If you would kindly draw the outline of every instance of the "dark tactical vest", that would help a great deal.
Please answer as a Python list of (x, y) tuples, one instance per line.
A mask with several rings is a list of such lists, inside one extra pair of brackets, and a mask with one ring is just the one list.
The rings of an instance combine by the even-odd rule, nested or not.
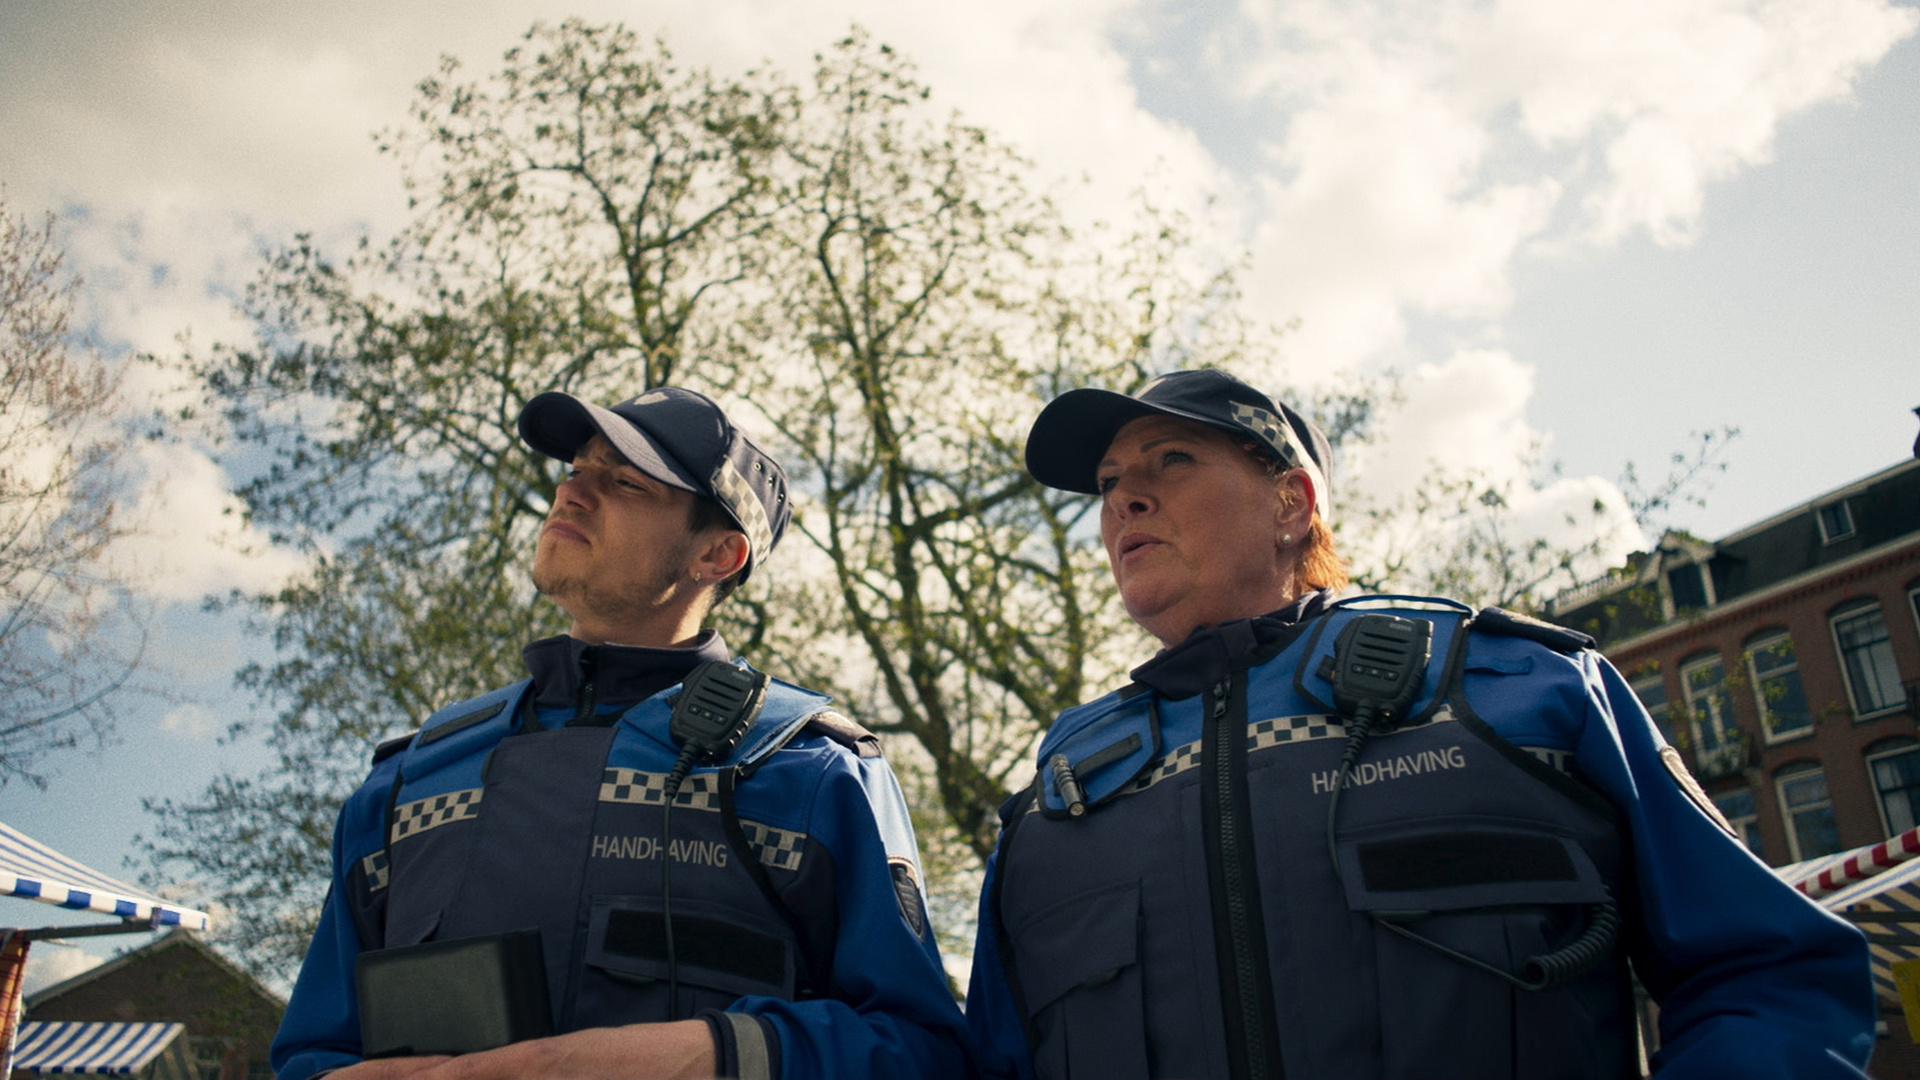
[[(1639, 1075), (1629, 980), (1620, 950), (1562, 989), (1529, 993), (1389, 932), (1369, 912), (1397, 913), (1409, 929), (1507, 971), (1576, 939), (1593, 904), (1632, 893), (1621, 879), (1626, 862), (1612, 806), (1561, 769), (1566, 755), (1528, 752), (1495, 734), (1502, 715), (1558, 706), (1527, 688), (1525, 665), (1475, 657), (1464, 611), (1392, 610), (1435, 623), (1433, 654), (1409, 726), (1371, 739), (1358, 759), (1338, 806), (1338, 875), (1328, 854), (1327, 809), (1346, 736), (1327, 681), (1316, 673), (1352, 610), (1336, 609), (1296, 636), (1246, 658), (1203, 694), (1172, 702), (1140, 687), (1067, 711), (1051, 729), (1041, 760), (1064, 753), (1085, 790), (1083, 816), (1072, 816), (1050, 769), (1007, 805), (995, 896), (1001, 951), (1042, 1080), (1289, 1076), (1305, 1080), (1618, 1078)], [(1499, 700), (1466, 701), (1465, 674), (1501, 675)]]
[[(722, 768), (696, 768), (681, 785), (663, 836), (665, 780), (678, 753), (666, 732), (676, 687), (635, 705), (614, 724), (513, 733), (527, 682), (436, 712), (402, 753), (388, 811), (387, 846), (354, 868), (363, 882), (356, 917), (363, 948), (389, 948), (532, 928), (540, 930), (556, 1031), (681, 1018), (755, 994), (791, 1000), (815, 995), (829, 980), (833, 920), (796, 918), (792, 904), (814, 894), (831, 904), (830, 856), (804, 833), (808, 790), (793, 794), (790, 820), (772, 820), (782, 800), (757, 799), (759, 819), (739, 816), (734, 790), (743, 783), (779, 786), (778, 768), (753, 776), (825, 706), (827, 698), (774, 681), (757, 722)], [(671, 904), (679, 999), (669, 1007), (661, 874), (662, 859), (671, 859)]]

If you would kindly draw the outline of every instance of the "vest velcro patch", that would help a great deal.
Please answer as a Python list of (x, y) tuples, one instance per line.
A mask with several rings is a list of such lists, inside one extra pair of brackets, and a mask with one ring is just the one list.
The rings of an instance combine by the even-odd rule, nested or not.
[(491, 705), (461, 716), (455, 717), (426, 729), (419, 734), (418, 745), (424, 746), (490, 719), (501, 712), (507, 703), (504, 699)]
[[(676, 962), (778, 986), (786, 979), (787, 947), (780, 939), (724, 921), (692, 914), (673, 915)], [(660, 913), (617, 909), (609, 912), (604, 942), (606, 952), (616, 955), (664, 963), (667, 959), (665, 920)]]
[(1359, 844), (1357, 854), (1362, 878), (1368, 890), (1383, 892), (1413, 892), (1469, 886), (1543, 881), (1560, 882), (1579, 880), (1579, 874), (1562, 842), (1552, 837), (1502, 832), (1460, 832), (1383, 840)]

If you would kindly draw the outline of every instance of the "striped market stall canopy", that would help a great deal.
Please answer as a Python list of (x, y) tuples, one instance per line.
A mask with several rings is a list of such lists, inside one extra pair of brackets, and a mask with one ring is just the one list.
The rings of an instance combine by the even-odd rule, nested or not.
[(131, 1074), (148, 1066), (185, 1029), (182, 1023), (124, 1023), (63, 1021), (21, 1022), (13, 1066), (15, 1070), (33, 1070), (42, 1073), (106, 1073)]
[(1920, 959), (1920, 859), (1914, 859), (1819, 898), (1816, 902), (1857, 925), (1866, 934), (1872, 956), (1873, 975), (1879, 994), (1890, 1003), (1899, 1004), (1900, 998), (1890, 967), (1896, 961)]
[(1897, 961), (1920, 959), (1920, 856), (1920, 828), (1906, 832), (1881, 843), (1777, 869), (1776, 874), (1824, 907), (1858, 926), (1868, 938), (1875, 985), (1881, 997), (1895, 1006), (1901, 1001), (1890, 966)]
[(4, 824), (0, 824), (0, 890), (0, 894), (28, 898), (71, 909), (97, 911), (132, 920), (152, 922), (156, 927), (173, 926), (204, 930), (210, 922), (206, 913), (174, 905), (89, 868), (41, 844)]
[(1884, 842), (1779, 868), (1775, 873), (1806, 895), (1818, 899), (1905, 863), (1920, 854), (1920, 827), (1902, 833)]

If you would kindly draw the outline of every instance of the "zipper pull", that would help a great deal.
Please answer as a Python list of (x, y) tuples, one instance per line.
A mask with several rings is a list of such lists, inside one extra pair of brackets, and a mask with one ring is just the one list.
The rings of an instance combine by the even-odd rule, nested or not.
[(1230, 683), (1230, 678), (1224, 677), (1211, 690), (1214, 699), (1211, 717), (1216, 720), (1223, 718), (1226, 714)]

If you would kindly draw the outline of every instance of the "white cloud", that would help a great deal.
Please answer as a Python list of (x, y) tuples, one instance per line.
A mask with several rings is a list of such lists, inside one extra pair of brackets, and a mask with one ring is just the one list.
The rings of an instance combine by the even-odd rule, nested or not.
[(41, 943), (29, 952), (23, 983), (23, 995), (28, 996), (82, 974), (104, 962), (103, 958), (88, 953), (77, 947)]
[(162, 731), (176, 736), (184, 740), (196, 742), (208, 740), (218, 733), (221, 727), (221, 721), (212, 711), (201, 705), (189, 703), (171, 708), (160, 720), (159, 727)]
[[(1615, 483), (1598, 477), (1538, 478), (1535, 471), (1549, 438), (1529, 424), (1524, 413), (1533, 392), (1534, 371), (1499, 350), (1461, 350), (1443, 363), (1419, 365), (1403, 380), (1404, 401), (1380, 418), (1381, 441), (1353, 448), (1344, 458), (1340, 483), (1373, 505), (1400, 505), (1433, 480), (1435, 467), (1443, 467), (1451, 478), (1473, 477), (1479, 490), (1497, 491), (1505, 505), (1499, 510), (1500, 528), (1510, 539), (1542, 538), (1558, 550), (1577, 550), (1592, 542), (1596, 552), (1578, 561), (1575, 578), (1591, 576), (1646, 545)], [(1364, 529), (1348, 535), (1359, 554), (1375, 557), (1396, 546), (1419, 566), (1421, 553), (1447, 553), (1446, 538), (1431, 534), (1432, 521), (1403, 519), (1395, 525), (1417, 524), (1428, 531), (1419, 536), (1376, 533)], [(1456, 520), (1446, 528), (1461, 529), (1468, 523)]]
[(1611, 4), (1568, 5), (1557, 0), (1500, 0), (1496, 3), (1379, 1), (1248, 3), (1239, 21), (1217, 30), (1216, 49), (1231, 58), (1222, 87), (1240, 100), (1261, 102), (1286, 122), (1270, 143), (1253, 294), (1302, 318), (1295, 351), (1315, 369), (1344, 368), (1394, 354), (1404, 339), (1408, 314), (1475, 322), (1505, 311), (1517, 256), (1535, 246), (1609, 244), (1637, 230), (1668, 246), (1694, 238), (1708, 185), (1768, 160), (1782, 120), (1812, 104), (1846, 97), (1854, 77), (1914, 30), (1920, 12), (1876, 0), (1632, 0)]
[(232, 495), (227, 477), (216, 463), (189, 445), (142, 443), (134, 452), (143, 474), (137, 502), (141, 529), (116, 548), (111, 557), (139, 583), (143, 593), (164, 601), (193, 602), (208, 594), (223, 594), (232, 589), (247, 591), (270, 589), (305, 565), (297, 556), (275, 547), (246, 521), (241, 502)]

